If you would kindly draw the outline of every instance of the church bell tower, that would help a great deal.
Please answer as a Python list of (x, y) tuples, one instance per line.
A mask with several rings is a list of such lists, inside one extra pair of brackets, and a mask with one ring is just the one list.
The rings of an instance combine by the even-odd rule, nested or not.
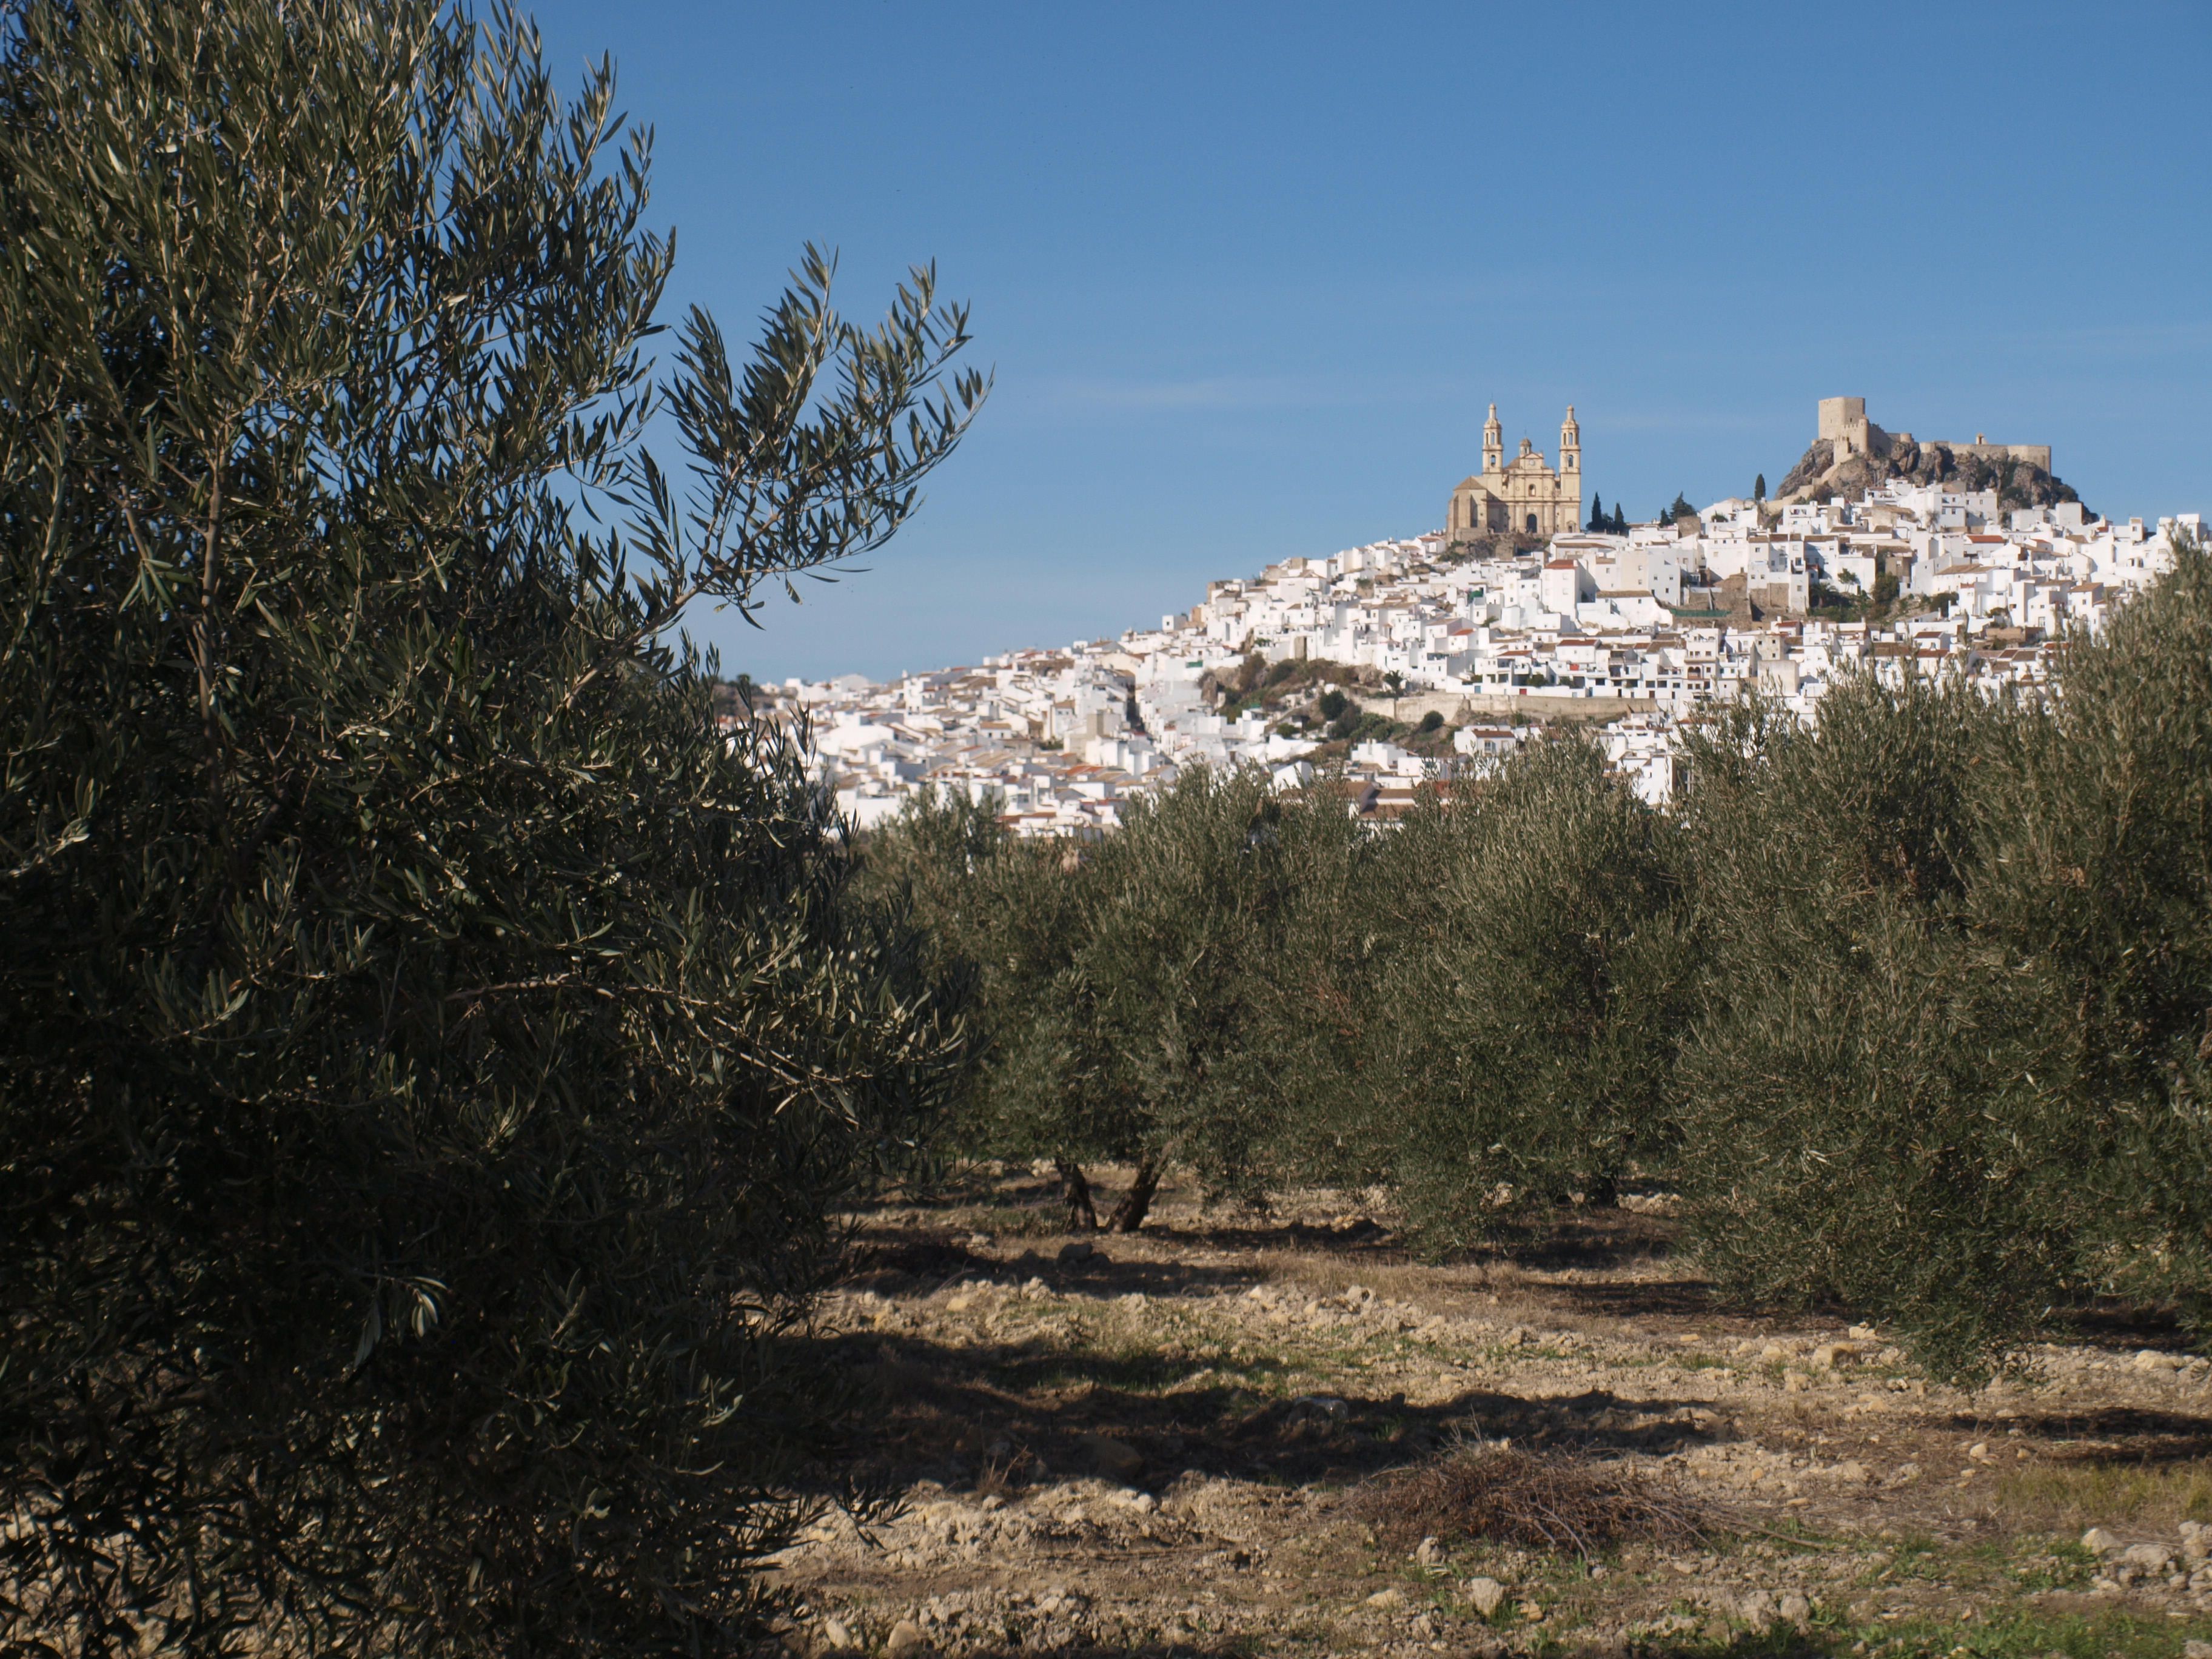
[(1483, 470), (1486, 474), (1496, 474), (1503, 471), (1503, 447), (1502, 427), (1497, 414), (1496, 406), (1493, 401), (1489, 406), (1488, 418), (1483, 429)]
[(1575, 416), (1573, 405), (1569, 404), (1560, 434), (1560, 475), (1563, 486), (1571, 486), (1579, 500), (1579, 454), (1580, 449), (1579, 429)]

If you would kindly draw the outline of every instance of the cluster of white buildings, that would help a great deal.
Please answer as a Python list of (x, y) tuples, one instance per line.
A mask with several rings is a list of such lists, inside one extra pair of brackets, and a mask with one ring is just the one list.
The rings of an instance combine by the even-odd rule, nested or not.
[[(1662, 799), (1671, 788), (1674, 726), (1702, 706), (1756, 689), (1810, 717), (1825, 688), (1844, 672), (1942, 671), (2033, 684), (2045, 674), (2044, 641), (2072, 625), (2097, 629), (2113, 606), (2169, 568), (2180, 538), (2203, 534), (2198, 514), (2146, 522), (2087, 520), (2076, 504), (1999, 514), (1994, 495), (1893, 484), (1860, 499), (1778, 507), (1729, 499), (1679, 525), (1634, 526), (1626, 536), (1564, 532), (1523, 557), (1463, 557), (1442, 532), (1274, 564), (1253, 579), (1211, 582), (1203, 602), (1152, 629), (878, 684), (857, 676), (780, 688), (778, 704), (805, 710), (822, 779), (861, 828), (883, 820), (925, 785), (995, 797), (1021, 834), (1080, 835), (1111, 828), (1124, 801), (1194, 763), (1267, 766), (1284, 787), (1309, 780), (1321, 732), (1284, 726), (1256, 709), (1224, 720), (1210, 687), (1246, 659), (1325, 659), (1391, 680), (1391, 692), (1354, 693), (1366, 707), (1411, 723), (1436, 710), (1450, 726), (1452, 759), (1423, 758), (1392, 743), (1360, 743), (1347, 757), (1347, 792), (1356, 810), (1387, 817), (1443, 772), (1492, 765), (1545, 718), (1595, 719), (1612, 761), (1646, 799)], [(1856, 595), (1891, 601), (1889, 622), (1850, 622), (1808, 614)]]

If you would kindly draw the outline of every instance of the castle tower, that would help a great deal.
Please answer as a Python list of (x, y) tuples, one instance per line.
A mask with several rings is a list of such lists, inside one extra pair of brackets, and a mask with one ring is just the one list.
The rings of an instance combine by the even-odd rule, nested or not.
[(1559, 469), (1561, 486), (1579, 501), (1580, 479), (1579, 458), (1580, 447), (1578, 425), (1576, 420), (1573, 405), (1569, 404), (1560, 432), (1560, 459)]
[(1483, 470), (1486, 474), (1494, 474), (1504, 471), (1502, 428), (1493, 401), (1489, 406), (1488, 418), (1483, 429)]

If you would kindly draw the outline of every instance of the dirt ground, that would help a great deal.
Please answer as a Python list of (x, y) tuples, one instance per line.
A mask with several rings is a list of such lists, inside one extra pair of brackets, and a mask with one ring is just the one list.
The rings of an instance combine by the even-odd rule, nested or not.
[[(1662, 1197), (1584, 1212), (1478, 1260), (1425, 1266), (1405, 1253), (1380, 1208), (1344, 1194), (1298, 1194), (1264, 1217), (1202, 1211), (1192, 1192), (1170, 1185), (1141, 1234), (1069, 1240), (1048, 1181), (1024, 1171), (978, 1178), (938, 1204), (867, 1216), (855, 1273), (825, 1310), (831, 1329), (882, 1387), (862, 1447), (870, 1476), (902, 1495), (903, 1513), (865, 1532), (835, 1512), (779, 1562), (801, 1606), (781, 1635), (790, 1653), (1207, 1655), (1801, 1652), (2212, 1659), (2212, 1576), (2197, 1524), (2212, 1520), (2212, 1369), (2155, 1327), (2085, 1317), (2073, 1341), (2032, 1355), (2030, 1373), (1971, 1394), (1927, 1382), (1869, 1328), (1722, 1306), (1676, 1249)], [(1604, 1468), (1698, 1517), (1695, 1533), (1578, 1553), (1456, 1535), (1449, 1517), (1395, 1510), (1389, 1475), (1501, 1442)]]

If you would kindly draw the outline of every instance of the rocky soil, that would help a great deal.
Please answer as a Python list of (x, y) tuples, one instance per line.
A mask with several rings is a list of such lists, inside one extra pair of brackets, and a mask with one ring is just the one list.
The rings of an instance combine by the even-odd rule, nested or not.
[[(903, 1498), (902, 1513), (865, 1529), (834, 1510), (779, 1565), (799, 1606), (781, 1636), (787, 1652), (1123, 1655), (1736, 1651), (2212, 1656), (2212, 1369), (2158, 1330), (2109, 1320), (2028, 1357), (2032, 1372), (1970, 1394), (1925, 1381), (1875, 1329), (1720, 1305), (1674, 1248), (1662, 1201), (1570, 1215), (1553, 1231), (1477, 1261), (1422, 1266), (1397, 1248), (1384, 1213), (1340, 1194), (1302, 1194), (1266, 1218), (1207, 1213), (1172, 1188), (1140, 1236), (1066, 1240), (1044, 1180), (1013, 1175), (933, 1206), (866, 1217), (856, 1274), (825, 1310), (835, 1336), (880, 1385), (881, 1407), (864, 1439), (868, 1475)], [(1431, 1522), (1376, 1510), (1381, 1477), (1500, 1440), (1628, 1472), (1702, 1517), (1696, 1535), (1617, 1545), (1589, 1556), (1455, 1536), (1448, 1516), (1411, 1547), (1382, 1540)]]

